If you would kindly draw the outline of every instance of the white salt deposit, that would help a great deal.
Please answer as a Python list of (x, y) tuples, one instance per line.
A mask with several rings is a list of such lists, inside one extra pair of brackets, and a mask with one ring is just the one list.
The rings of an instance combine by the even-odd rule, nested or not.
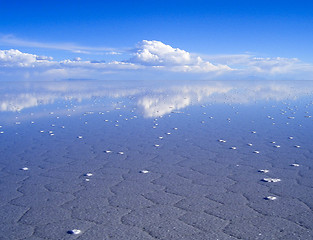
[(279, 182), (282, 180), (278, 178), (264, 178), (263, 181), (266, 182), (275, 182), (273, 183)]
[(72, 229), (74, 230), (71, 230), (67, 233), (75, 235), (81, 234), (81, 230), (77, 229)]
[(274, 196), (269, 196), (264, 199), (269, 200), (276, 200), (278, 198)]
[(289, 166), (299, 167), (300, 165), (296, 163), (294, 163)]

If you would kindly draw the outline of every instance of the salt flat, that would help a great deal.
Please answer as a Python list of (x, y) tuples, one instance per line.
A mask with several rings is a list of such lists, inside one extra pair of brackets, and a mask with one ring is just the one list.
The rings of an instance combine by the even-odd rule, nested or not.
[[(186, 82), (182, 85), (160, 83), (155, 86), (135, 81), (123, 88), (121, 83), (116, 85), (112, 82), (66, 83), (62, 91), (49, 87), (48, 83), (35, 85), (2, 86), (0, 101), (3, 107), (0, 116), (1, 131), (0, 138), (0, 239), (232, 239), (313, 239), (313, 207), (312, 118), (306, 117), (313, 113), (313, 84), (309, 82), (294, 83), (288, 82), (251, 83), (247, 82)], [(25, 106), (18, 96), (28, 96), (37, 100)], [(79, 90), (75, 90), (75, 84), (81, 85)]]

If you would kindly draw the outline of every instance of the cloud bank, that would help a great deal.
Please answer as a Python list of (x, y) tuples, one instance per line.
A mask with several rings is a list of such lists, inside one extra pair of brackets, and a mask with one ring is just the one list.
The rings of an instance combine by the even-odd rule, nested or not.
[[(189, 79), (247, 79), (251, 78), (268, 79), (313, 79), (313, 65), (301, 62), (298, 58), (283, 58), (279, 57), (271, 58), (264, 58), (246, 54), (240, 55), (199, 56), (178, 48), (175, 48), (160, 41), (153, 41), (143, 40), (134, 48), (129, 51), (128, 57), (123, 60), (112, 60), (108, 62), (101, 60), (84, 60), (80, 57), (58, 61), (48, 56), (41, 56), (34, 54), (24, 53), (16, 49), (4, 50), (0, 50), (0, 80), (56, 80), (77, 78), (82, 79), (121, 79), (125, 80), (130, 79), (178, 79), (182, 78)], [(113, 57), (116, 52), (111, 52)]]

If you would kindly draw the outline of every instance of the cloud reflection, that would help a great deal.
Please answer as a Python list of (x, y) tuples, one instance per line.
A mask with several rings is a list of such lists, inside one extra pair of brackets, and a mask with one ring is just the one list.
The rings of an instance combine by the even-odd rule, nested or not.
[(239, 82), (232, 82), (200, 81), (188, 82), (152, 83), (135, 81), (129, 82), (76, 82), (15, 83), (11, 83), (3, 84), (0, 90), (0, 111), (5, 112), (17, 112), (26, 109), (55, 103), (61, 100), (66, 101), (68, 100), (80, 102), (84, 101), (88, 102), (96, 98), (105, 98), (115, 102), (125, 98), (129, 98), (133, 108), (141, 111), (144, 117), (157, 117), (175, 111), (180, 111), (188, 106), (193, 105), (211, 103), (219, 103), (248, 104), (256, 101), (269, 100), (282, 101), (280, 100), (295, 99), (313, 93), (313, 83), (306, 81), (252, 82), (245, 81)]

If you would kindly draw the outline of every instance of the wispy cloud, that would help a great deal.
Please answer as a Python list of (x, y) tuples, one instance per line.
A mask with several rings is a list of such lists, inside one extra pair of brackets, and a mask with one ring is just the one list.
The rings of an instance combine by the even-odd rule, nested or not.
[(26, 47), (39, 48), (48, 49), (61, 50), (70, 51), (75, 53), (88, 54), (94, 53), (103, 54), (110, 54), (115, 55), (120, 53), (121, 49), (110, 48), (106, 47), (96, 47), (84, 46), (73, 43), (45, 43), (34, 41), (30, 41), (18, 38), (13, 35), (0, 35), (0, 44), (9, 46), (18, 47)]

